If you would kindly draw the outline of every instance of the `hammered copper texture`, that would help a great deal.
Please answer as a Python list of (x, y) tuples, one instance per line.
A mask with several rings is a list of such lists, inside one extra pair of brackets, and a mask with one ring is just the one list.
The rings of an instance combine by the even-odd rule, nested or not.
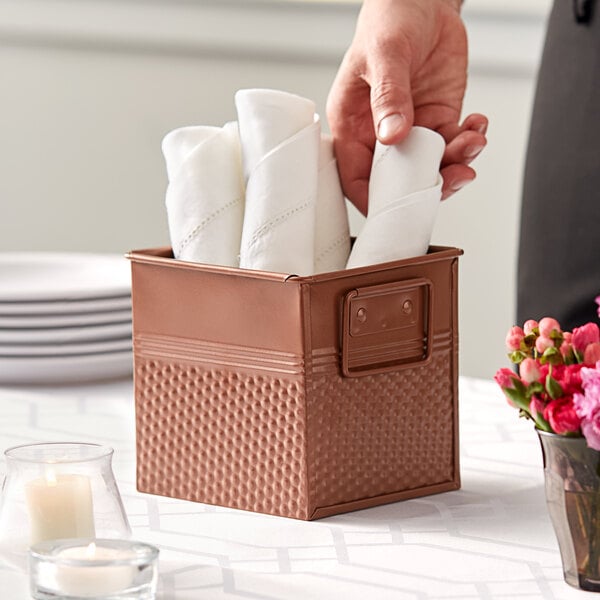
[(138, 358), (136, 364), (137, 480), (140, 491), (267, 513), (306, 519), (306, 491), (304, 395), (298, 383), (261, 375), (251, 376), (220, 369), (205, 369), (199, 366)]
[[(137, 459), (137, 482), (139, 491), (300, 519), (311, 519), (415, 496), (458, 489), (460, 482), (458, 455), (457, 382), (457, 259), (461, 250), (436, 248), (428, 256), (303, 279), (173, 261), (169, 248), (132, 253)], [(342, 348), (354, 331), (342, 326), (344, 300), (357, 289), (385, 293), (425, 281), (432, 294), (423, 296), (425, 333), (432, 353), (414, 355), (409, 362), (363, 363), (359, 374), (343, 371)], [(382, 347), (382, 355), (416, 336), (399, 327), (392, 340), (375, 302), (375, 323), (382, 322), (382, 329), (365, 335), (365, 348)]]
[(315, 377), (307, 402), (307, 417), (310, 502), (315, 507), (330, 506), (349, 501), (389, 494), (399, 490), (413, 489), (452, 481), (454, 477), (453, 451), (454, 447), (452, 377), (448, 351), (435, 354), (429, 366), (357, 378), (346, 378), (336, 374)]

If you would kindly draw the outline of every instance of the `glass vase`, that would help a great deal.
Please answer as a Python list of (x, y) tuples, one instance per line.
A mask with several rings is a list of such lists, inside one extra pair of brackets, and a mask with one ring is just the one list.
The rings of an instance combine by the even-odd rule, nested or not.
[(27, 569), (28, 551), (30, 546), (44, 541), (71, 538), (128, 538), (131, 532), (111, 466), (113, 450), (109, 447), (85, 443), (42, 443), (13, 447), (5, 451), (6, 465), (6, 474), (0, 499), (0, 558), (9, 565), (23, 570)]
[(587, 591), (600, 592), (600, 452), (588, 447), (585, 438), (570, 437), (538, 431), (543, 453), (546, 497), (548, 509), (557, 539), (561, 556), (565, 581), (572, 586)]

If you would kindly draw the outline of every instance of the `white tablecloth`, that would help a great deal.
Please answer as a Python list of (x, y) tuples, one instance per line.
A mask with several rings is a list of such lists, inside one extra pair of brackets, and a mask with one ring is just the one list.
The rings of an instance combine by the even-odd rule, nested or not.
[[(461, 490), (359, 511), (312, 522), (303, 522), (141, 494), (135, 490), (134, 411), (131, 381), (125, 381), (70, 388), (0, 388), (0, 448), (41, 441), (85, 441), (107, 444), (115, 449), (113, 467), (135, 537), (161, 547), (159, 597), (164, 600), (245, 599), (263, 600), (358, 599), (363, 600), (446, 599), (557, 599), (583, 598), (585, 593), (573, 589), (563, 582), (560, 557), (545, 505), (540, 445), (530, 424), (518, 418), (492, 382), (462, 379), (460, 385)], [(21, 600), (29, 598), (26, 575), (0, 566), (0, 599)]]

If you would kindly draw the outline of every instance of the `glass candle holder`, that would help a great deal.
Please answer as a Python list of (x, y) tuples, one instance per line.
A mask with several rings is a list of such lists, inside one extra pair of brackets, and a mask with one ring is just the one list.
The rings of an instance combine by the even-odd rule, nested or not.
[(7, 472), (0, 500), (0, 557), (10, 565), (23, 570), (27, 569), (27, 552), (31, 545), (47, 540), (74, 538), (128, 538), (131, 532), (111, 466), (113, 452), (112, 448), (95, 444), (81, 443), (42, 443), (9, 448), (5, 453)]
[(45, 541), (32, 546), (29, 551), (30, 592), (34, 600), (79, 600), (83, 599), (110, 600), (150, 600), (155, 597), (158, 575), (158, 549), (150, 545), (128, 540), (90, 539)]

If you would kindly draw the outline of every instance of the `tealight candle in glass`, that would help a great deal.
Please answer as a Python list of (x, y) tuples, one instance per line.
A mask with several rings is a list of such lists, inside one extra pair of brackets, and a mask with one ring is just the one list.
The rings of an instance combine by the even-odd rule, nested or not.
[(108, 600), (150, 600), (155, 597), (158, 575), (157, 565), (158, 549), (150, 545), (128, 540), (89, 539), (43, 541), (31, 547), (29, 552), (31, 596), (36, 600), (79, 600), (83, 599)]
[(9, 564), (23, 570), (27, 568), (27, 551), (31, 545), (47, 540), (74, 538), (128, 538), (131, 532), (112, 470), (111, 463), (113, 452), (112, 448), (95, 444), (81, 443), (44, 443), (14, 447), (5, 451), (7, 473), (0, 500), (0, 557)]

